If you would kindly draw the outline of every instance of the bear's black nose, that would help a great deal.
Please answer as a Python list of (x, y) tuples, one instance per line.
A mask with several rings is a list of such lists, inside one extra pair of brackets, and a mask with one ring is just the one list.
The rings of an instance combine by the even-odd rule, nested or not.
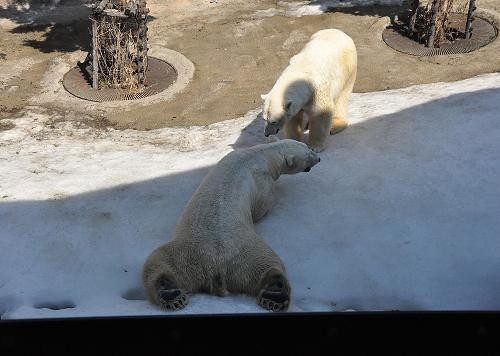
[(265, 137), (269, 137), (269, 133), (266, 132), (265, 135)]

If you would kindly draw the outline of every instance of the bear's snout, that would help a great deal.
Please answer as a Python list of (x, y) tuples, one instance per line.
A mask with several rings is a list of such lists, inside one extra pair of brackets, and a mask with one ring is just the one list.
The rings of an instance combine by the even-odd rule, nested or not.
[(321, 160), (318, 154), (313, 151), (311, 151), (312, 161), (314, 162), (313, 166), (314, 165), (320, 162)]
[(304, 169), (304, 172), (309, 172), (313, 166), (314, 166), (320, 162), (321, 160), (319, 156), (315, 153), (313, 151), (312, 158), (312, 164)]
[(272, 122), (274, 123), (266, 122), (264, 133), (265, 137), (267, 137), (270, 135), (275, 135), (279, 132), (280, 128), (278, 123)]

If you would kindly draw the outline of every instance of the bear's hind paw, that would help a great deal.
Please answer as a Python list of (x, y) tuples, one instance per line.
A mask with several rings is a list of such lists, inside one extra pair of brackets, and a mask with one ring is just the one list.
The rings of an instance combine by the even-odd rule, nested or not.
[(285, 276), (279, 271), (275, 269), (270, 269), (265, 275), (261, 284), (262, 286), (257, 297), (257, 304), (265, 309), (273, 311), (285, 311), (288, 307), (290, 299), (290, 286)]
[(264, 290), (257, 299), (257, 302), (262, 308), (273, 311), (283, 311), (287, 310), (289, 303), (289, 297), (288, 293), (284, 292), (276, 292)]
[(164, 309), (171, 311), (178, 310), (184, 308), (188, 304), (189, 300), (187, 293), (179, 289), (175, 288), (176, 289), (159, 290), (158, 294), (158, 298), (160, 302), (160, 306)]

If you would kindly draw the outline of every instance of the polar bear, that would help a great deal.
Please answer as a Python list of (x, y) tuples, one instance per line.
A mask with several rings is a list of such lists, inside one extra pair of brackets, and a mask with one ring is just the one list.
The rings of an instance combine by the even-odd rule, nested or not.
[(316, 153), (325, 149), (328, 135), (336, 133), (344, 129), (347, 125), (347, 110), (348, 100), (353, 88), (356, 77), (357, 67), (357, 55), (356, 48), (352, 39), (342, 31), (335, 29), (325, 29), (317, 32), (311, 36), (310, 40), (300, 52), (291, 58), (289, 64), (282, 73), (268, 94), (260, 96), (264, 99), (262, 114), (265, 121), (265, 136), (274, 135), (283, 127), (284, 137), (304, 142), (304, 113), (308, 116), (309, 138), (308, 144)]
[(228, 293), (240, 293), (256, 296), (258, 305), (273, 311), (287, 310), (290, 296), (290, 287), (282, 261), (276, 254), (254, 230), (254, 223), (265, 215), (274, 202), (273, 193), (275, 182), (281, 174), (294, 174), (309, 170), (320, 161), (320, 157), (303, 143), (293, 140), (280, 140), (270, 143), (258, 145), (229, 153), (209, 172), (191, 198), (184, 210), (170, 241), (153, 251), (147, 259), (143, 269), (143, 283), (149, 299), (152, 303), (169, 310), (180, 309), (187, 305), (189, 293), (206, 293), (222, 296)]

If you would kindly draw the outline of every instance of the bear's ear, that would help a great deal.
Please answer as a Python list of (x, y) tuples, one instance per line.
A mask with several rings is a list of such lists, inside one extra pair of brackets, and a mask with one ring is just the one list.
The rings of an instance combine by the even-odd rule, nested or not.
[(286, 155), (285, 157), (286, 163), (289, 168), (292, 168), (294, 164), (294, 156), (292, 155)]
[(268, 94), (261, 94), (261, 99), (264, 100), (267, 98)]
[(285, 106), (285, 111), (289, 112), (290, 109), (292, 105), (292, 101), (288, 101), (286, 105)]

